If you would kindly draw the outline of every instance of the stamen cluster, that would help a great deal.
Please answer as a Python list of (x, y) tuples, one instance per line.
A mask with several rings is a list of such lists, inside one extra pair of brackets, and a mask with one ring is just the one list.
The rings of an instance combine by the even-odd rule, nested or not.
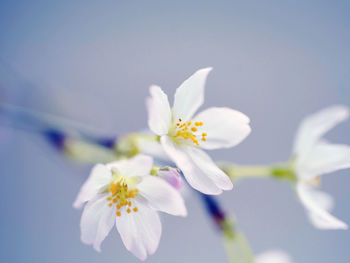
[(135, 212), (139, 211), (137, 207), (132, 208), (132, 201), (138, 193), (138, 189), (128, 189), (128, 187), (127, 183), (123, 182), (123, 180), (122, 180), (115, 183), (111, 183), (109, 187), (110, 196), (107, 197), (107, 200), (111, 202), (107, 205), (112, 208), (113, 204), (115, 204), (117, 209), (116, 215), (121, 217), (121, 213), (120, 209), (125, 206), (126, 208), (127, 206), (126, 212), (128, 213)]
[[(188, 139), (192, 140), (192, 142), (198, 146), (200, 145), (199, 140), (198, 142), (197, 136), (199, 136), (199, 135), (195, 133), (197, 132), (199, 127), (203, 126), (203, 122), (199, 121), (192, 123), (192, 121), (184, 122), (183, 123), (181, 118), (179, 118), (177, 123), (176, 124), (176, 133), (173, 138), (177, 138), (180, 137), (186, 140)], [(201, 139), (204, 143), (206, 140), (207, 133), (203, 132), (201, 135)]]

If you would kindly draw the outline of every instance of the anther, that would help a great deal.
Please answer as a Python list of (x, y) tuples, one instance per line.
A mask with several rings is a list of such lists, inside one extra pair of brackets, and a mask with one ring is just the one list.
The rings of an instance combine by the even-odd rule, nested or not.
[(116, 214), (118, 217), (122, 215), (121, 214), (118, 210), (116, 213)]

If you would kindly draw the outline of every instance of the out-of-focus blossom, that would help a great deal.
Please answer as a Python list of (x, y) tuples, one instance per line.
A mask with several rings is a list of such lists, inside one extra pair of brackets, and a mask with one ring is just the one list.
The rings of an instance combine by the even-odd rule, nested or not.
[(331, 144), (322, 139), (322, 136), (336, 125), (348, 118), (349, 114), (348, 108), (344, 106), (332, 106), (316, 113), (304, 119), (300, 126), (296, 136), (293, 153), (294, 157), (292, 162), (295, 175), (297, 193), (302, 203), (305, 207), (312, 223), (315, 227), (322, 229), (346, 229), (347, 225), (343, 222), (333, 216), (329, 212), (333, 206), (333, 200), (331, 196), (326, 193), (320, 191), (314, 188), (318, 185), (320, 179), (320, 175), (329, 173), (350, 167), (350, 147), (347, 145), (335, 144)]
[(158, 170), (157, 175), (158, 176), (166, 181), (177, 190), (181, 189), (183, 185), (183, 181), (181, 175), (180, 176), (180, 172), (177, 168), (169, 167), (163, 167)]
[(226, 174), (220, 170), (210, 157), (200, 148), (210, 150), (215, 149), (232, 147), (240, 143), (250, 133), (249, 118), (241, 112), (228, 108), (218, 108), (214, 107), (203, 111), (193, 117), (194, 114), (203, 103), (204, 99), (204, 87), (207, 76), (212, 68), (205, 68), (196, 72), (188, 79), (176, 90), (173, 108), (170, 107), (167, 95), (157, 86), (151, 86), (150, 91), (151, 97), (147, 98), (148, 118), (148, 123), (149, 127), (154, 133), (160, 137), (160, 142), (164, 150), (170, 159), (180, 168), (190, 185), (194, 188), (206, 194), (220, 194), (224, 190), (228, 190), (232, 189), (232, 183)]
[(289, 256), (289, 255), (282, 251), (276, 250), (271, 250), (273, 251), (268, 251), (258, 255), (255, 258), (255, 263), (292, 263), (292, 259)]
[(153, 161), (151, 157), (143, 155), (138, 155), (130, 159), (113, 162), (106, 165), (98, 164), (94, 167), (89, 177), (82, 187), (73, 206), (79, 209), (87, 201), (81, 219), (81, 239), (83, 243), (91, 245), (99, 252), (100, 248), (102, 242), (115, 224), (125, 246), (132, 253), (141, 260), (145, 260), (147, 256), (153, 254), (156, 250), (158, 246), (161, 234), (161, 223), (157, 211), (161, 211), (178, 216), (186, 216), (187, 212), (182, 198), (180, 194), (164, 180), (150, 174), (152, 169)]

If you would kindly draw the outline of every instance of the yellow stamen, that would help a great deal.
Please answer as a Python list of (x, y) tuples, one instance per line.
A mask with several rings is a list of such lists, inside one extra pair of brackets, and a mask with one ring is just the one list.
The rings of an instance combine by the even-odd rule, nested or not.
[[(198, 146), (200, 145), (199, 141), (200, 140), (195, 137), (197, 136), (196, 133), (198, 130), (197, 126), (203, 126), (203, 122), (199, 121), (192, 123), (192, 121), (187, 121), (189, 122), (181, 123), (183, 124), (177, 123), (175, 129), (175, 133), (173, 136), (173, 138), (181, 138), (185, 140), (191, 140), (194, 144)], [(203, 132), (202, 135), (201, 141), (206, 141), (205, 135), (206, 137), (207, 135), (207, 133)], [(180, 118), (179, 121), (181, 120)]]
[[(109, 195), (106, 199), (111, 202), (107, 204), (109, 205), (107, 206), (111, 207), (115, 205), (117, 210), (120, 210), (123, 206), (131, 207), (132, 205), (131, 199), (135, 198), (135, 197), (138, 193), (138, 189), (129, 189), (129, 185), (127, 183), (126, 179), (122, 177), (117, 183), (112, 182), (109, 186), (110, 196)], [(116, 214), (117, 216), (121, 216), (121, 211), (117, 211)], [(128, 214), (132, 211), (129, 207), (126, 211)]]

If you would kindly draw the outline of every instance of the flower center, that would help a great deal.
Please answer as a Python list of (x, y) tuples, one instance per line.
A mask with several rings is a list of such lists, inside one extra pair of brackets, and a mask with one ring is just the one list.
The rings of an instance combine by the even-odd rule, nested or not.
[(133, 200), (138, 193), (138, 189), (130, 189), (128, 188), (128, 184), (126, 183), (124, 178), (121, 178), (118, 182), (109, 184), (109, 188), (110, 196), (107, 197), (108, 202), (109, 200), (108, 206), (111, 207), (115, 205), (117, 209), (116, 215), (121, 217), (121, 208), (126, 207), (126, 213), (137, 212), (138, 210), (137, 206), (133, 206)]
[(199, 140), (205, 142), (206, 140), (207, 133), (204, 132), (200, 133), (199, 130), (203, 125), (203, 122), (199, 121), (192, 123), (192, 121), (184, 122), (183, 122), (181, 118), (179, 118), (175, 128), (175, 134), (171, 137), (176, 138), (181, 138), (185, 140), (191, 140), (194, 144), (198, 146), (200, 145)]

